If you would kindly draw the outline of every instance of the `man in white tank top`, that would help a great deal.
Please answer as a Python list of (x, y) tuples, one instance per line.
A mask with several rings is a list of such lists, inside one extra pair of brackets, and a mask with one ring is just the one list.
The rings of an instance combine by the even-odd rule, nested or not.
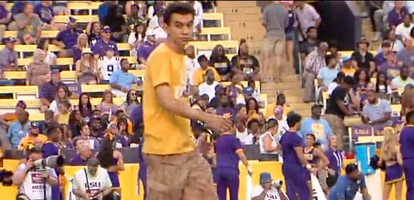
[[(31, 200), (51, 200), (51, 186), (57, 185), (58, 181), (57, 176), (54, 169), (47, 167), (46, 168), (33, 166), (34, 161), (42, 159), (42, 150), (34, 148), (26, 151), (27, 159), (26, 163), (20, 164), (17, 169), (17, 170), (13, 177), (13, 183), (18, 186), (18, 194), (22, 196), (27, 196)], [(45, 192), (44, 186), (46, 186), (46, 190)]]

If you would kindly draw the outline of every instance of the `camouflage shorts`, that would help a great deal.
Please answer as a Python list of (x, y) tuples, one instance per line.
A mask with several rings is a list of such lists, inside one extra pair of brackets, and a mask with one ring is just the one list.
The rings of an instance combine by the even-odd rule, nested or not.
[(200, 154), (195, 151), (177, 155), (164, 156), (145, 154), (144, 159), (148, 166), (147, 177), (148, 190), (147, 192), (148, 196), (147, 200), (185, 200), (189, 199), (194, 200), (218, 200), (218, 199), (210, 167)]

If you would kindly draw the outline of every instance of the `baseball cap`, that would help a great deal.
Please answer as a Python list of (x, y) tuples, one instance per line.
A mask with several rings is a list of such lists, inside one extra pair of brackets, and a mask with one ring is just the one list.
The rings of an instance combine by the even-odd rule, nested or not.
[(82, 50), (82, 54), (92, 54), (93, 53), (90, 48), (83, 48)]
[(17, 39), (13, 37), (8, 37), (4, 39), (4, 42), (7, 43), (12, 43), (17, 42)]
[(40, 123), (36, 122), (30, 122), (29, 124), (29, 128), (39, 128), (40, 127)]
[(352, 57), (350, 56), (342, 56), (342, 62), (346, 62), (351, 61)]
[(71, 16), (70, 15), (67, 19), (67, 23), (76, 23), (77, 21), (77, 19)]
[(16, 105), (16, 107), (19, 107), (23, 109), (26, 109), (27, 105), (26, 104), (23, 100), (19, 100)]
[(260, 183), (267, 183), (272, 182), (272, 178), (270, 173), (266, 172), (262, 172), (260, 175), (260, 180), (259, 178)]
[(109, 26), (105, 26), (101, 29), (105, 32), (111, 32), (111, 30)]
[(51, 74), (58, 74), (62, 71), (59, 69), (53, 69), (52, 71), (51, 69)]

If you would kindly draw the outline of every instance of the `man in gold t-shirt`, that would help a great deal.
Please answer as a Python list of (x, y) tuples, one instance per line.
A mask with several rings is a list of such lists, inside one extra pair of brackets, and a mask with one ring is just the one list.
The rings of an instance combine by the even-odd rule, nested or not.
[(204, 199), (218, 200), (210, 169), (203, 158), (196, 151), (195, 145), (191, 137), (190, 119), (204, 122), (210, 128), (215, 131), (224, 132), (231, 129), (230, 121), (220, 116), (208, 114), (202, 111), (191, 108), (188, 102), (182, 99), (188, 96), (189, 81), (183, 53), (185, 45), (189, 43), (193, 29), (195, 11), (189, 3), (170, 3), (164, 12), (165, 31), (168, 35), (167, 40), (152, 52), (147, 61), (147, 66), (143, 88), (144, 92), (143, 99), (143, 117), (145, 125), (143, 151), (144, 157), (147, 167), (148, 200), (178, 200), (185, 199), (200, 200)]

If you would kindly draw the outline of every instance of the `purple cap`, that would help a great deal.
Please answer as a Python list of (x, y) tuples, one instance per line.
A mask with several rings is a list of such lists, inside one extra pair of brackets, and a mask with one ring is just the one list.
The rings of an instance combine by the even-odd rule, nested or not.
[(27, 106), (25, 102), (21, 100), (19, 100), (16, 105), (16, 107), (19, 107), (23, 109), (26, 109)]
[(102, 31), (107, 32), (111, 32), (111, 28), (108, 26), (104, 26), (102, 29)]
[(76, 23), (77, 21), (77, 19), (71, 16), (69, 16), (67, 20), (67, 23)]

